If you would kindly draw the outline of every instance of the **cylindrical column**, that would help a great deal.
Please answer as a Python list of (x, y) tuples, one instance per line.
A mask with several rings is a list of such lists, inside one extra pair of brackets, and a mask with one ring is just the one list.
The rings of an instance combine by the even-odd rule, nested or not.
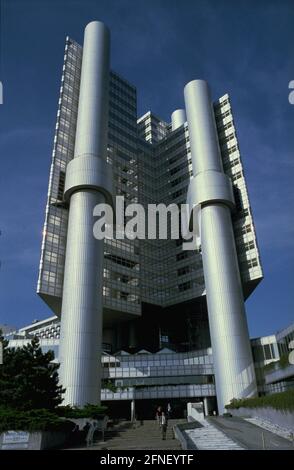
[(174, 111), (171, 116), (172, 130), (173, 131), (180, 127), (181, 126), (186, 122), (186, 114), (184, 109), (178, 109)]
[[(195, 194), (195, 204), (200, 206), (201, 233), (200, 231), (207, 303), (215, 372), (216, 386), (219, 413), (224, 413), (226, 404), (233, 398), (247, 397), (256, 394), (256, 383), (248, 330), (240, 275), (230, 212), (232, 201), (230, 194), (229, 183), (221, 174), (223, 173), (217, 133), (211, 99), (207, 82), (200, 80), (196, 80), (187, 84), (185, 88), (185, 100), (191, 148), (194, 182), (191, 187)], [(205, 188), (205, 180), (209, 189)]]
[(96, 204), (105, 202), (109, 189), (105, 182), (108, 171), (106, 166), (108, 108), (109, 56), (109, 31), (103, 24), (95, 21), (88, 24), (85, 30), (76, 136), (74, 159), (68, 164), (65, 187), (65, 197), (70, 203), (64, 278), (62, 305), (60, 351), (60, 382), (66, 389), (64, 404), (82, 406), (88, 403), (95, 404), (100, 403), (102, 322), (103, 241), (96, 240), (93, 235), (93, 210)]
[(222, 164), (213, 109), (208, 84), (203, 80), (195, 80), (188, 83), (185, 87), (184, 92), (187, 117), (191, 150), (193, 172), (194, 176), (203, 171), (213, 170), (218, 171), (222, 171)]
[(131, 401), (131, 422), (134, 422), (136, 419), (135, 401), (133, 398)]
[(206, 396), (203, 400), (204, 415), (205, 417), (209, 416), (209, 410), (208, 405), (207, 398)]

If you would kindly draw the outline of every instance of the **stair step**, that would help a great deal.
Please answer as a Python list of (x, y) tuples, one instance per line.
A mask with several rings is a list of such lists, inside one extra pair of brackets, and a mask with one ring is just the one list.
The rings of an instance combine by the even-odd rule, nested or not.
[(162, 440), (161, 430), (155, 420), (144, 420), (142, 424), (140, 422), (133, 423), (124, 421), (106, 430), (105, 435), (105, 440), (101, 442), (101, 435), (97, 435), (97, 440), (91, 448), (92, 449), (129, 449), (158, 450), (162, 449), (181, 450), (181, 446), (178, 440), (174, 438), (173, 427), (174, 425), (180, 423), (186, 423), (186, 420), (182, 419), (182, 420), (169, 420), (166, 436), (166, 439)]

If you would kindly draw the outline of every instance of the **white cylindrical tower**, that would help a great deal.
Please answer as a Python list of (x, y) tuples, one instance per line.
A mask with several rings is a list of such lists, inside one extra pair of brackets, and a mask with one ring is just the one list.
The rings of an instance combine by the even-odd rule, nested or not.
[(178, 109), (174, 111), (171, 116), (172, 130), (173, 131), (180, 127), (181, 126), (186, 122), (186, 114), (184, 109)]
[(189, 193), (192, 200), (192, 206), (198, 207), (198, 216), (200, 220), (200, 232), (209, 321), (215, 373), (217, 398), (219, 413), (223, 413), (227, 404), (234, 398), (248, 397), (257, 394), (257, 389), (244, 303), (240, 274), (230, 211), (234, 204), (234, 200), (231, 182), (223, 171), (213, 108), (207, 83), (202, 80), (194, 80), (186, 85), (184, 92), (191, 149), (193, 172), (193, 178), (190, 183)]
[(74, 158), (67, 166), (64, 197), (69, 204), (69, 214), (61, 318), (61, 332), (59, 358), (61, 363), (60, 374), (60, 382), (66, 389), (64, 404), (82, 406), (88, 403), (95, 404), (100, 403), (102, 322), (103, 241), (96, 240), (93, 235), (93, 209), (99, 203), (111, 200), (111, 188), (112, 180), (110, 171), (106, 162), (107, 143), (108, 111), (109, 62), (110, 33), (103, 23), (95, 21), (88, 24), (85, 29), (76, 135)]

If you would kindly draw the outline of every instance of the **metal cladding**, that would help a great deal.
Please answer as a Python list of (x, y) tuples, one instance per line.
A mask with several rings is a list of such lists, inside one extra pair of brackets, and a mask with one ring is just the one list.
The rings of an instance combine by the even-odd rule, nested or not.
[(172, 131), (176, 130), (178, 128), (183, 125), (186, 121), (186, 114), (184, 109), (177, 109), (172, 113), (171, 117)]
[(213, 108), (207, 83), (202, 80), (194, 80), (186, 85), (184, 92), (191, 148), (193, 175), (189, 190), (189, 204), (198, 209), (198, 217), (200, 221), (200, 233), (209, 322), (215, 369), (216, 385), (219, 413), (224, 413), (226, 404), (232, 399), (251, 396), (257, 393), (256, 383), (251, 350), (237, 255), (230, 211), (234, 204), (233, 194), (229, 178), (224, 174), (222, 164)]
[(103, 241), (96, 240), (93, 235), (93, 209), (99, 203), (111, 200), (111, 174), (106, 162), (107, 140), (109, 71), (109, 32), (103, 23), (94, 21), (88, 24), (85, 30), (76, 134), (74, 158), (68, 165), (65, 184), (65, 199), (70, 203), (67, 239), (62, 304), (60, 351), (59, 356), (61, 365), (60, 374), (61, 384), (66, 388), (64, 404), (82, 406), (88, 403), (95, 404), (100, 403), (101, 373), (100, 369), (102, 334), (102, 297)]
[(87, 154), (91, 154), (105, 159), (107, 146), (108, 110), (108, 94), (109, 78), (110, 56), (110, 34), (108, 29), (102, 22), (94, 21), (87, 25), (85, 29), (83, 49), (81, 79), (75, 148), (75, 158)]
[[(185, 92), (188, 121), (183, 110), (175, 110), (171, 124), (149, 111), (137, 119), (137, 90), (131, 83), (109, 67), (109, 32), (102, 23), (92, 22), (86, 27), (84, 48), (70, 37), (66, 38), (59, 99), (46, 206), (37, 292), (57, 316), (61, 315), (60, 350), (55, 342), (55, 355), (61, 362), (61, 382), (66, 389), (65, 403), (82, 406), (86, 403), (97, 403), (101, 400), (124, 400), (135, 392), (137, 398), (183, 397), (212, 398), (217, 393), (211, 376), (216, 372), (217, 392), (221, 411), (230, 398), (254, 393), (255, 387), (242, 294), (247, 298), (262, 279), (262, 270), (240, 149), (229, 95), (225, 94), (215, 101), (212, 108), (206, 83), (198, 81), (188, 85)], [(182, 205), (187, 200), (195, 215), (190, 222), (197, 222), (195, 244), (183, 250), (183, 239), (119, 239), (120, 227), (113, 226), (115, 236), (99, 241), (93, 238), (93, 209), (97, 203), (113, 203), (112, 194), (124, 198), (124, 208), (138, 201), (147, 211), (149, 204)], [(123, 353), (114, 360), (109, 356), (123, 350), (140, 350), (140, 354), (131, 354), (127, 362), (140, 361), (138, 380), (140, 385), (142, 374), (141, 353), (168, 345), (175, 351), (172, 369), (166, 366), (164, 375), (172, 379), (167, 386), (151, 368), (143, 392), (126, 391), (124, 386), (137, 382), (132, 366), (128, 365), (128, 376), (120, 365), (128, 356)], [(101, 362), (103, 366), (102, 385), (110, 376), (124, 385), (114, 393), (103, 386), (100, 391)], [(50, 341), (58, 341), (59, 327), (49, 327), (48, 333)], [(189, 366), (182, 357), (183, 343), (188, 351)], [(211, 335), (209, 331), (205, 296), (207, 292)], [(213, 368), (210, 336), (213, 342), (215, 367)], [(190, 353), (196, 350), (191, 373)], [(184, 386), (181, 375), (186, 375)], [(153, 384), (159, 385), (155, 393)]]
[(64, 194), (65, 201), (68, 201), (73, 193), (78, 190), (85, 189), (92, 189), (97, 190), (104, 194), (105, 198), (109, 204), (112, 204), (112, 170), (105, 160), (101, 158), (93, 157), (93, 155), (84, 155), (81, 157), (75, 158), (69, 162), (67, 167)]

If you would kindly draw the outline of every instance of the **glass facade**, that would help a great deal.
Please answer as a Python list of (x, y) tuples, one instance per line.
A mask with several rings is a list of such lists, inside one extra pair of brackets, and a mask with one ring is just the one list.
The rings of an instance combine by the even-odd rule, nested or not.
[[(125, 198), (125, 204), (140, 202), (145, 208), (149, 203), (181, 204), (186, 202), (187, 191), (192, 172), (189, 136), (187, 123), (172, 132), (171, 125), (149, 112), (137, 120), (137, 101), (136, 88), (116, 73), (111, 71), (110, 78), (108, 135), (108, 162), (112, 165), (114, 193)], [(143, 302), (167, 307), (205, 295), (201, 250), (183, 251), (181, 238), (174, 240), (126, 240), (106, 239), (104, 243), (104, 281), (103, 292), (105, 324), (110, 324), (121, 317), (117, 312), (124, 312), (135, 316), (141, 314)], [(68, 37), (66, 43), (50, 175), (37, 291), (56, 314), (60, 315), (67, 227), (68, 209), (63, 198), (66, 165), (73, 157), (80, 82), (82, 47)], [(233, 182), (237, 209), (233, 217), (236, 240), (245, 296), (248, 296), (262, 277), (262, 273), (254, 227), (229, 97), (225, 95), (214, 104), (215, 114), (224, 169)]]
[[(122, 384), (121, 392), (101, 391), (105, 399), (127, 399), (130, 395), (151, 398), (162, 393), (166, 396), (210, 396), (215, 394), (202, 258), (201, 245), (192, 251), (183, 251), (181, 235), (173, 239), (169, 228), (168, 239), (121, 240), (116, 238), (118, 227), (114, 227), (114, 239), (104, 239), (103, 292), (103, 379)], [(140, 202), (146, 209), (149, 204), (181, 205), (186, 202), (188, 187), (193, 176), (189, 132), (187, 122), (172, 131), (172, 125), (149, 111), (137, 119), (137, 92), (135, 87), (115, 72), (111, 71), (109, 81), (109, 104), (107, 160), (112, 167), (114, 196), (123, 196), (126, 205)], [(67, 164), (73, 159), (78, 108), (82, 55), (82, 47), (67, 36), (66, 42), (48, 191), (37, 292), (57, 316), (47, 324), (33, 329), (42, 341), (51, 341), (56, 351), (55, 340), (59, 340), (59, 318), (61, 310), (67, 228), (69, 208), (64, 199), (64, 189)], [(229, 95), (225, 94), (213, 104), (223, 167), (233, 184), (236, 207), (232, 217), (244, 294), (247, 298), (262, 278), (262, 272), (252, 216)], [(272, 358), (275, 351), (270, 347), (261, 351)], [(168, 355), (155, 354), (162, 348), (169, 348)], [(115, 354), (110, 360), (107, 367), (107, 354)], [(139, 354), (143, 348), (151, 354)], [(127, 351), (131, 355), (119, 354), (121, 350)], [(262, 354), (256, 347), (255, 354)], [(132, 391), (123, 388), (128, 386)]]
[[(102, 361), (102, 387), (101, 396), (103, 400), (153, 399), (160, 396), (167, 398), (194, 397), (211, 396), (215, 396), (213, 356), (211, 348), (194, 350), (189, 352), (176, 352), (165, 346), (154, 354), (145, 350), (129, 353), (125, 351), (119, 351), (114, 354), (107, 352), (107, 344), (103, 344)], [(294, 337), (294, 323), (287, 328), (274, 335), (252, 339), (251, 343), (259, 394), (263, 395), (294, 389), (294, 366), (290, 364), (280, 364), (280, 359), (290, 354), (289, 343)], [(47, 319), (33, 323), (17, 331), (6, 335), (10, 347), (20, 347), (29, 343), (33, 336), (38, 336), (43, 351), (53, 350), (56, 359), (58, 359), (60, 324), (58, 317), (51, 317)], [(111, 384), (113, 390), (108, 389)]]

